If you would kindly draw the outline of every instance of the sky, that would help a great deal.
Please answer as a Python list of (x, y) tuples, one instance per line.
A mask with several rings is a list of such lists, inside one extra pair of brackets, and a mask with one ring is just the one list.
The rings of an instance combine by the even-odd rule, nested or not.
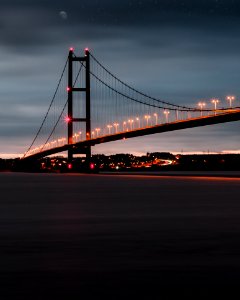
[[(240, 88), (239, 84), (240, 66), (240, 2), (236, 0), (123, 0), (119, 1), (107, 0), (83, 0), (79, 1), (51, 0), (1, 0), (0, 7), (0, 157), (15, 157), (24, 153), (33, 139), (46, 112), (67, 55), (69, 47), (74, 46), (75, 52), (80, 55), (85, 47), (89, 47), (92, 53), (117, 76), (143, 92), (178, 104), (195, 106), (200, 101), (205, 100), (210, 107), (210, 98), (219, 98), (222, 106), (227, 105), (225, 98), (229, 93), (236, 96), (235, 104), (240, 106)], [(158, 151), (181, 152), (240, 152), (240, 140), (239, 136), (240, 122), (228, 123), (155, 135), (99, 145), (93, 148), (93, 153), (128, 153), (141, 154)]]

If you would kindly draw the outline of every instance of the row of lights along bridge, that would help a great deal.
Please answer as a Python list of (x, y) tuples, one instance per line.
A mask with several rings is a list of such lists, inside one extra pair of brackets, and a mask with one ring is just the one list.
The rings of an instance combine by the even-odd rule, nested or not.
[[(229, 107), (232, 108), (232, 106), (233, 102), (237, 99), (236, 98), (235, 96), (227, 96), (226, 99), (229, 103)], [(211, 103), (213, 103), (214, 107), (215, 112), (217, 110), (217, 106), (220, 102), (220, 100), (215, 98), (211, 100)], [(199, 102), (198, 105), (200, 107), (201, 111), (201, 115), (202, 117), (202, 112), (203, 108), (207, 107), (206, 106), (206, 103), (204, 102)]]
[[(145, 115), (142, 118), (138, 117), (131, 119), (122, 122), (122, 124), (115, 122), (112, 124), (108, 124), (104, 130), (100, 128), (96, 128), (91, 132), (92, 138), (94, 138), (100, 136), (101, 131), (101, 135), (108, 134), (118, 133), (120, 131), (126, 131), (133, 130), (138, 128), (142, 128), (150, 126), (157, 125), (160, 123), (160, 115), (156, 113), (152, 114), (154, 115)], [(206, 109), (206, 103), (204, 102), (199, 102), (197, 106), (201, 108), (200, 109), (201, 116), (203, 116), (204, 109)], [(233, 101), (235, 101), (237, 97), (233, 96), (227, 96), (226, 99), (229, 103), (229, 107), (232, 108)], [(73, 141), (76, 142), (81, 140), (82, 131), (79, 132), (74, 134), (73, 137)], [(217, 111), (217, 106), (220, 102), (220, 100), (215, 98), (210, 100), (212, 101), (211, 102), (214, 106), (214, 110)], [(168, 123), (169, 121), (169, 117), (170, 111), (166, 109), (166, 110), (162, 111), (165, 116), (165, 122)], [(180, 118), (179, 117), (179, 113), (180, 112), (176, 111), (176, 119)], [(71, 120), (68, 118), (65, 119), (68, 123)], [(190, 118), (189, 114), (188, 112), (188, 118)]]
[[(170, 111), (166, 109), (162, 113), (166, 116), (162, 118), (159, 113), (144, 115), (142, 118), (138, 117), (132, 118), (122, 122), (121, 124), (117, 122), (111, 123), (113, 124), (109, 124), (104, 128), (95, 128), (91, 133), (91, 137), (95, 138), (109, 134), (112, 134), (120, 132), (129, 131), (136, 129), (157, 125), (161, 123), (169, 123)], [(64, 146), (67, 142), (67, 138), (60, 138), (48, 143), (44, 146), (42, 145), (31, 150), (29, 154), (37, 153), (43, 149), (50, 149), (59, 146)], [(75, 143), (85, 139), (83, 134), (80, 130), (72, 136), (73, 143)], [(188, 118), (191, 118), (191, 112), (181, 112), (188, 115), (183, 116), (179, 115), (180, 111), (176, 111), (176, 120), (180, 120)], [(198, 102), (198, 108), (200, 108), (200, 113), (202, 117), (207, 107), (206, 102)], [(215, 98), (210, 100), (214, 107), (213, 111), (216, 115), (217, 111), (217, 107), (220, 102), (220, 100)], [(232, 109), (233, 107), (233, 103), (237, 98), (234, 96), (227, 96), (226, 99), (229, 104), (229, 108)], [(66, 123), (71, 121), (69, 117), (66, 117), (65, 119)], [(211, 111), (207, 111), (206, 114), (211, 114)]]

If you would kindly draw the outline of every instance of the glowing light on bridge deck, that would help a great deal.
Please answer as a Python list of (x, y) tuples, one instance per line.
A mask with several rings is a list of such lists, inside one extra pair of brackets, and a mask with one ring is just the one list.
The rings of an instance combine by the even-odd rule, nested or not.
[(128, 122), (130, 125), (130, 129), (133, 130), (133, 126), (134, 120), (130, 119), (129, 118)]
[(126, 129), (126, 124), (127, 124), (125, 120), (123, 123), (123, 131), (127, 130)]
[(111, 134), (111, 131), (112, 125), (107, 125), (108, 131), (109, 129), (109, 134)]
[(217, 105), (220, 101), (218, 100), (220, 99), (212, 99), (212, 101), (211, 101), (214, 105), (215, 110), (215, 114), (216, 116)]
[(79, 139), (80, 142), (81, 138), (82, 132), (80, 130), (78, 133)]
[(156, 122), (156, 126), (158, 123), (158, 114), (156, 113), (154, 113), (155, 120)]
[(97, 134), (97, 138), (99, 134), (99, 132), (102, 130), (100, 128), (96, 128), (95, 130)]
[(202, 111), (204, 106), (205, 108), (206, 104), (207, 103), (201, 102), (199, 102), (198, 105), (201, 109), (201, 117), (202, 115)]
[(149, 115), (145, 115), (144, 118), (146, 119), (147, 125), (148, 127), (149, 119), (152, 117)]
[(77, 141), (77, 137), (79, 136), (75, 133), (72, 137), (73, 141), (75, 140), (76, 143)]
[(232, 108), (232, 102), (236, 99), (235, 96), (227, 96), (226, 98), (228, 102), (229, 100), (230, 108)]
[(166, 122), (167, 124), (169, 120), (169, 116), (170, 112), (167, 110), (164, 110), (164, 113), (166, 117)]
[(115, 128), (116, 134), (118, 130), (119, 123), (114, 123), (113, 125)]
[(140, 124), (140, 118), (138, 117), (136, 117), (136, 121), (138, 122), (138, 127), (140, 128), (141, 127)]

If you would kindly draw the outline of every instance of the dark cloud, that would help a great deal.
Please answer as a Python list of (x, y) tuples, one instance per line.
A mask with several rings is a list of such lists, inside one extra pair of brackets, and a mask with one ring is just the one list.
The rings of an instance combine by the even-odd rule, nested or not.
[[(141, 1), (134, 0), (130, 1), (73, 1), (20, 1), (3, 1), (0, 16), (1, 21), (0, 28), (1, 37), (4, 44), (13, 46), (36, 45), (50, 44), (54, 39), (54, 43), (62, 41), (64, 35), (74, 38), (81, 35), (86, 36), (86, 32), (90, 30), (90, 38), (98, 38), (111, 39), (115, 32), (128, 29), (134, 30), (140, 34), (143, 29), (156, 32), (165, 28), (191, 28), (223, 34), (227, 32), (231, 35), (237, 32), (239, 26), (240, 4), (234, 1), (213, 0), (199, 1), (149, 0)], [(67, 22), (63, 22), (59, 17), (59, 11), (63, 11), (68, 17)]]

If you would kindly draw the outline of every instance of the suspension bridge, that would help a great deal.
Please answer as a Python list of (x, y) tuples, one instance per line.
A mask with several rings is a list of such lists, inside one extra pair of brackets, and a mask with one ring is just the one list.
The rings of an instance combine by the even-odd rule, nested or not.
[(214, 109), (206, 109), (204, 103), (199, 103), (199, 108), (176, 104), (146, 94), (132, 87), (117, 77), (102, 64), (87, 48), (82, 56), (76, 56), (74, 49), (70, 48), (68, 56), (49, 106), (37, 133), (28, 149), (23, 155), (22, 160), (38, 159), (50, 155), (66, 151), (68, 152), (68, 161), (71, 162), (75, 154), (84, 154), (87, 162), (91, 160), (91, 147), (98, 144), (176, 130), (236, 121), (240, 120), (240, 106), (232, 107), (233, 97), (229, 97), (230, 107), (217, 108), (218, 100), (213, 99)]

